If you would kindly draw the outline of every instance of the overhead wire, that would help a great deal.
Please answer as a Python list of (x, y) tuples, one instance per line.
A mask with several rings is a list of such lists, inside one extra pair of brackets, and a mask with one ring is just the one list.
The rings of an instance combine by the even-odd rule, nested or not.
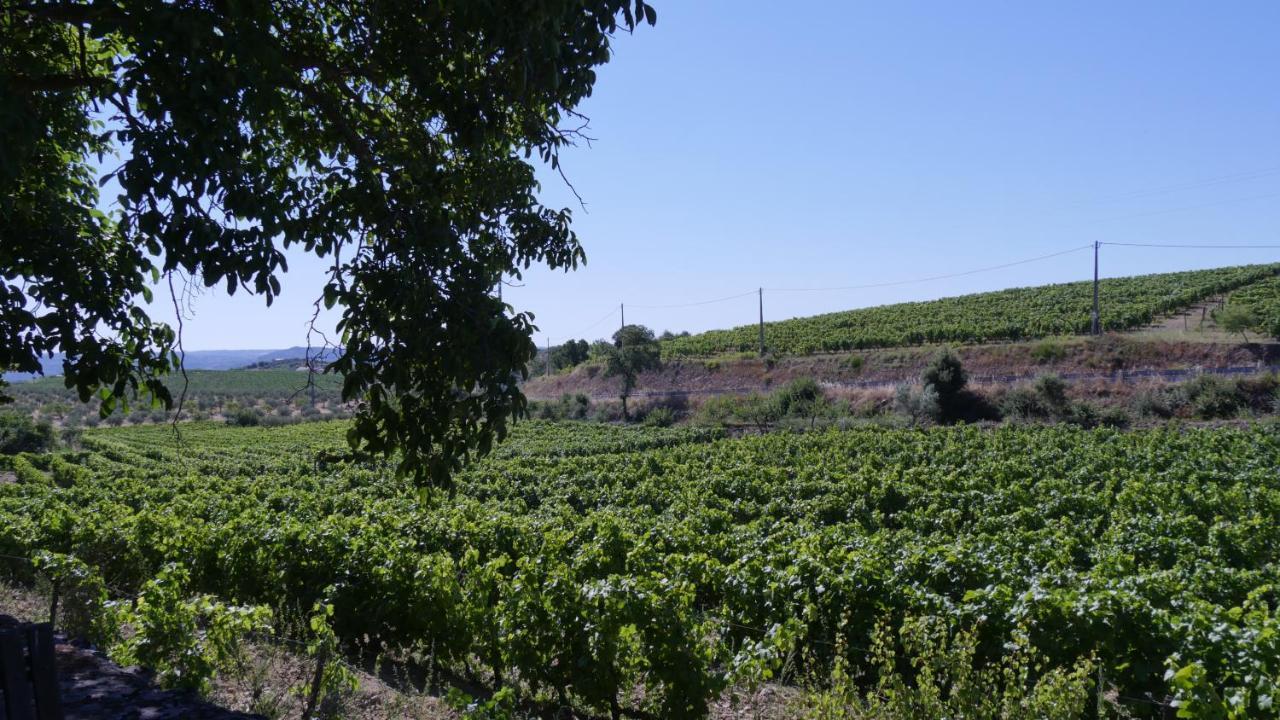
[(943, 274), (913, 279), (878, 283), (832, 287), (790, 288), (763, 288), (771, 292), (821, 292), (881, 288), (920, 283), (967, 276), (1040, 261), (1073, 253), (1092, 248), (1092, 243), (1048, 254), (997, 265), (990, 266), (954, 273)]
[[(636, 309), (676, 309), (709, 305), (753, 296), (762, 291), (777, 292), (830, 292), (886, 288), (964, 277), (1051, 259), (1093, 248), (1094, 242), (1055, 252), (1005, 263), (957, 272), (894, 281), (840, 286), (816, 287), (793, 287), (783, 288), (767, 287), (723, 297), (686, 303), (658, 304), (634, 304), (630, 306)], [(1097, 242), (1099, 246), (1155, 248), (1240, 250), (1245, 249), (1280, 249), (1280, 244), (1185, 244), (1151, 243)], [(573, 336), (581, 336), (617, 313), (621, 308), (614, 308), (606, 315)]]
[(1114, 246), (1156, 248), (1212, 249), (1280, 249), (1280, 244), (1273, 245), (1257, 244), (1229, 245), (1172, 244), (1150, 243), (1099, 242), (1103, 246)]
[(730, 296), (710, 300), (685, 303), (653, 305), (632, 305), (630, 306), (639, 309), (667, 309), (700, 306), (718, 303), (741, 298), (757, 294), (758, 290), (751, 290), (746, 292)]
[(1197, 181), (1192, 181), (1118, 193), (1097, 198), (1093, 201), (1123, 200), (1137, 199), (1171, 193), (1240, 182), (1245, 182), (1267, 178), (1280, 174), (1280, 167), (1271, 167), (1257, 170), (1207, 178)]
[(619, 308), (613, 308), (605, 315), (582, 330), (569, 337), (583, 336), (589, 331), (593, 329), (614, 315), (619, 312)]

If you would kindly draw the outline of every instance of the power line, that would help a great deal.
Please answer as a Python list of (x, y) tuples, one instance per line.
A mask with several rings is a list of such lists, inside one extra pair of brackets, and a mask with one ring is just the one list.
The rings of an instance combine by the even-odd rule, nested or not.
[(1098, 224), (1163, 215), (1200, 209), (1273, 198), (1280, 197), (1280, 193), (1267, 193), (1252, 196), (1226, 199), (1222, 200), (1145, 212), (1107, 217), (1095, 220), (1067, 225), (1064, 227), (1079, 227)]
[(1073, 253), (1092, 248), (1093, 243), (1053, 253), (997, 265), (974, 269), (966, 271), (899, 281), (835, 287), (795, 288), (763, 288), (772, 292), (814, 292), (837, 291), (880, 288), (935, 281), (972, 275), (1040, 261)]
[(1175, 248), (1198, 249), (1280, 249), (1280, 245), (1254, 245), (1250, 244), (1242, 245), (1209, 245), (1187, 244), (1165, 244), (1143, 243), (1101, 242), (1100, 244), (1104, 246), (1118, 246), (1152, 248)]
[[(703, 306), (745, 298), (765, 290), (772, 292), (831, 292), (894, 287), (964, 277), (1042, 261), (1094, 248), (1095, 242), (1043, 255), (964, 271), (896, 281), (843, 286), (820, 287), (764, 288), (723, 297), (686, 303), (643, 305), (631, 305), (638, 309), (673, 309)], [(1280, 249), (1279, 244), (1231, 244), (1227, 245), (1105, 242), (1099, 242), (1095, 245), (1124, 247), (1223, 250)], [(573, 336), (582, 336), (619, 312), (621, 308), (613, 308), (605, 315)]]
[(677, 304), (649, 305), (632, 305), (632, 307), (640, 309), (666, 309), (690, 307), (713, 304), (741, 298), (756, 294), (758, 290), (752, 290), (743, 293), (725, 297), (710, 300)]
[(1097, 198), (1096, 201), (1135, 199), (1182, 191), (1233, 183), (1263, 179), (1280, 174), (1280, 167), (1272, 167), (1262, 169), (1207, 178), (1201, 180), (1172, 184), (1144, 189), (1135, 190)]
[(585, 336), (585, 334), (602, 323), (607, 320), (618, 312), (618, 308), (613, 308), (605, 315), (582, 330), (570, 336), (570, 337), (581, 336)]

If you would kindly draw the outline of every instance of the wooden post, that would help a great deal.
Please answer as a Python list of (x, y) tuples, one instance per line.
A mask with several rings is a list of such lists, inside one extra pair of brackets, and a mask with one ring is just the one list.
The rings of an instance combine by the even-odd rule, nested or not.
[(763, 292), (762, 288), (758, 288), (759, 308), (759, 352), (762, 358), (766, 352), (765, 341), (765, 333), (763, 315)]
[(309, 720), (315, 716), (315, 712), (319, 704), (325, 670), (329, 659), (329, 648), (325, 646), (320, 646), (316, 666), (303, 716)]
[(26, 662), (21, 635), (17, 629), (0, 630), (0, 686), (3, 690), (5, 717), (14, 720), (33, 720), (33, 702), (31, 686), (28, 681), (28, 676)]
[(1094, 263), (1093, 286), (1092, 332), (1095, 336), (1100, 334), (1099, 287), (1098, 271), (1099, 265), (1099, 252), (1100, 242), (1095, 241), (1094, 246)]

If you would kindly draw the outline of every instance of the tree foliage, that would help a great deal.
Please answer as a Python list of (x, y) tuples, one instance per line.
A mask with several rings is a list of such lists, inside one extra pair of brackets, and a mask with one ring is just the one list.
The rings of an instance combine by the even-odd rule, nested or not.
[[(6, 3), (0, 14), (0, 336), (0, 367), (38, 373), (38, 358), (63, 350), (65, 380), (84, 400), (101, 388), (109, 406), (142, 390), (168, 405), (172, 396), (157, 377), (175, 366), (175, 332), (141, 308), (153, 285), (177, 275), (262, 296), (268, 306), (280, 292), (288, 248), (312, 253), (331, 262), (318, 306), (339, 307), (341, 357), (328, 367), (345, 377), (344, 396), (364, 401), (350, 439), (367, 450), (402, 453), (401, 469), (441, 481), (473, 447), (486, 448), (525, 403), (513, 380), (534, 356), (530, 315), (513, 311), (489, 292), (501, 278), (537, 263), (570, 270), (584, 259), (567, 211), (541, 205), (532, 157), (558, 170), (558, 151), (580, 135), (575, 106), (590, 93), (615, 33), (657, 18), (644, 0), (550, 0), (532, 5), (494, 0), (442, 0), (438, 2), (155, 2), (95, 1)], [(112, 213), (102, 212), (98, 187), (111, 179), (121, 188)]]
[(581, 340), (570, 340), (561, 345), (551, 348), (550, 352), (549, 361), (552, 370), (556, 371), (577, 366), (588, 359), (589, 353), (589, 342), (583, 339)]
[(1259, 319), (1251, 306), (1242, 304), (1230, 304), (1214, 313), (1214, 319), (1224, 331), (1232, 334), (1239, 333), (1246, 343), (1248, 341), (1247, 331), (1259, 325)]
[(605, 377), (620, 377), (622, 381), (619, 391), (619, 396), (622, 402), (624, 419), (628, 417), (627, 401), (635, 387), (639, 374), (646, 371), (658, 369), (662, 367), (660, 347), (652, 330), (641, 325), (626, 325), (613, 335), (614, 344), (606, 350)]

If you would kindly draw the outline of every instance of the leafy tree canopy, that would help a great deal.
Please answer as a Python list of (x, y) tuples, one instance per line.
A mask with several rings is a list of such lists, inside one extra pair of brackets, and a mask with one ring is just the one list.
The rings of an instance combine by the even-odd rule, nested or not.
[(614, 344), (606, 352), (605, 377), (620, 377), (622, 381), (619, 396), (622, 402), (624, 418), (628, 417), (627, 401), (635, 387), (639, 374), (645, 371), (661, 368), (661, 350), (652, 330), (642, 325), (625, 325), (613, 335)]
[[(332, 261), (318, 304), (341, 308), (337, 342), (344, 353), (329, 368), (345, 375), (344, 397), (363, 403), (349, 439), (366, 450), (402, 453), (401, 470), (442, 481), (473, 448), (485, 449), (526, 404), (514, 381), (534, 356), (530, 315), (513, 311), (489, 293), (505, 272), (517, 275), (534, 263), (570, 270), (584, 259), (567, 211), (541, 205), (532, 157), (558, 169), (558, 151), (577, 137), (575, 107), (591, 90), (615, 33), (657, 18), (644, 0), (549, 0), (533, 4), (496, 0), (246, 2), (228, 0), (5, 2), (0, 12), (0, 330), (0, 368), (37, 372), (39, 358), (63, 350), (65, 382), (86, 399), (99, 390), (106, 410), (142, 390), (169, 406), (171, 399), (158, 377), (175, 366), (175, 332), (139, 307), (156, 283), (182, 273), (209, 285), (261, 295), (268, 305), (280, 292), (286, 249), (299, 248)], [(98, 189), (113, 178), (122, 190), (111, 212), (102, 212)]]
[(1223, 330), (1229, 333), (1240, 333), (1243, 339), (1248, 342), (1247, 331), (1259, 325), (1258, 317), (1252, 308), (1246, 305), (1236, 304), (1229, 304), (1214, 313), (1214, 319)]

